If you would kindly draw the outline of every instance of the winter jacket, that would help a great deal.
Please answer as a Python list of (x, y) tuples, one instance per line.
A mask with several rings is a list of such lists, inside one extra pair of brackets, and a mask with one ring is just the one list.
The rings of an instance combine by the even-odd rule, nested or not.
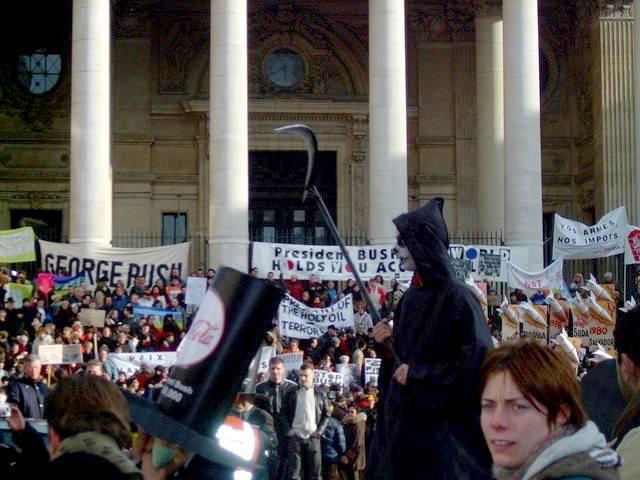
[(567, 480), (571, 478), (585, 478), (591, 480), (616, 480), (620, 479), (618, 468), (620, 464), (620, 458), (615, 451), (609, 448), (604, 436), (593, 422), (589, 421), (586, 425), (572, 435), (559, 439), (541, 452), (523, 476), (521, 480)]
[[(382, 398), (378, 405), (378, 423), (369, 454), (367, 473), (368, 479), (397, 480), (407, 478), (437, 480), (486, 480), (491, 478), (491, 458), (480, 429), (479, 371), (492, 342), (489, 328), (476, 298), (468, 287), (455, 278), (450, 264), (448, 234), (442, 211), (443, 199), (434, 199), (424, 206), (394, 219), (395, 226), (414, 259), (417, 270), (410, 288), (404, 293), (394, 314), (393, 343), (400, 362), (409, 365), (407, 385), (401, 385), (392, 378), (396, 368), (390, 355), (385, 355), (379, 380)], [(456, 452), (452, 456), (442, 452)]]
[(7, 397), (7, 401), (16, 405), (19, 409), (25, 418), (42, 419), (43, 417), (45, 400), (49, 392), (47, 385), (42, 381), (34, 381), (29, 378), (23, 377), (13, 381), (9, 387)]
[[(317, 425), (316, 431), (321, 434), (324, 432), (329, 419), (327, 399), (325, 393), (317, 387), (313, 387), (315, 400), (316, 425)], [(297, 404), (297, 396), (298, 390), (303, 387), (298, 386), (298, 387), (288, 392), (284, 410), (288, 428), (287, 432), (290, 431), (294, 420)]]
[(617, 453), (622, 457), (623, 463), (619, 473), (622, 480), (629, 480), (640, 479), (640, 427), (631, 430), (625, 435), (617, 449)]
[(365, 413), (361, 412), (354, 417), (350, 416), (345, 416), (343, 423), (346, 441), (346, 448), (345, 455), (349, 461), (349, 467), (355, 471), (363, 471), (366, 466), (366, 460), (365, 437), (367, 417)]
[(346, 448), (344, 430), (340, 422), (335, 417), (330, 417), (329, 419), (321, 440), (322, 448), (322, 458), (325, 463), (334, 464), (338, 463), (341, 455), (345, 452)]
[(255, 392), (266, 396), (268, 400), (268, 408), (265, 409), (272, 415), (276, 432), (280, 443), (284, 443), (285, 436), (289, 429), (284, 411), (285, 402), (290, 391), (297, 389), (297, 385), (293, 382), (285, 379), (282, 383), (278, 384), (270, 380), (256, 384)]

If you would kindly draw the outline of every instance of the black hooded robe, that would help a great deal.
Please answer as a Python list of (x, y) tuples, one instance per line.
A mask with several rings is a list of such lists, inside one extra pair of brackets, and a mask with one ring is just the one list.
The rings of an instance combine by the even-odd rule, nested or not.
[(396, 367), (390, 359), (384, 360), (381, 378), (382, 398), (379, 404), (379, 420), (368, 462), (367, 478), (378, 480), (422, 479), (435, 480), (482, 480), (491, 478), (491, 458), (480, 429), (479, 370), (492, 341), (488, 326), (478, 302), (469, 288), (455, 278), (449, 266), (447, 229), (442, 214), (443, 199), (434, 199), (424, 206), (394, 219), (395, 225), (417, 264), (417, 275), (397, 307), (394, 323), (393, 342), (400, 360), (410, 366), (407, 386), (399, 385), (392, 377)]

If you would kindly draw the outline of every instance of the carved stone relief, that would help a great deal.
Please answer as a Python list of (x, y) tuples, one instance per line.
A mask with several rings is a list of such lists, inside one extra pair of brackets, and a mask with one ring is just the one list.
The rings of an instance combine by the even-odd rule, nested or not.
[(474, 6), (470, 3), (461, 3), (447, 2), (447, 5), (421, 4), (409, 4), (407, 11), (408, 22), (418, 41), (429, 42), (473, 41), (475, 36), (475, 20)]
[(159, 89), (161, 94), (188, 94), (188, 78), (192, 72), (194, 60), (200, 50), (209, 44), (209, 26), (195, 17), (172, 19), (161, 31), (159, 39)]

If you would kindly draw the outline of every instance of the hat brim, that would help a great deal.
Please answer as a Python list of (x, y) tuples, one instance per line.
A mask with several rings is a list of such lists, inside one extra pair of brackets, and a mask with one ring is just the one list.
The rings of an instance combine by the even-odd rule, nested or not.
[(262, 466), (244, 459), (224, 449), (213, 439), (208, 438), (189, 428), (163, 412), (157, 404), (129, 392), (124, 392), (127, 399), (130, 413), (131, 421), (142, 428), (148, 434), (172, 444), (177, 445), (188, 452), (197, 454), (215, 463), (232, 468), (243, 468), (256, 471), (263, 468)]

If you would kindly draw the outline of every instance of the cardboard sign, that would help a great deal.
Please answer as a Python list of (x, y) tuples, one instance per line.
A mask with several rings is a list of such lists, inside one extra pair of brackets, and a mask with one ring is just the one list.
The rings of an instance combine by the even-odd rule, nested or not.
[(343, 376), (343, 386), (346, 390), (352, 383), (360, 384), (360, 379), (358, 373), (358, 369), (357, 365), (353, 364), (336, 364), (336, 371)]
[(314, 385), (324, 385), (343, 384), (343, 377), (340, 373), (323, 371), (324, 370), (314, 370)]
[(283, 353), (276, 355), (283, 360), (285, 369), (287, 373), (296, 370), (300, 368), (303, 362), (303, 352), (298, 352), (294, 353)]
[(503, 313), (500, 314), (502, 319), (502, 342), (517, 340), (520, 336), (520, 330), (519, 311), (520, 309), (518, 305), (508, 305), (508, 308), (512, 315), (515, 319), (515, 322), (507, 315)]
[(78, 317), (81, 322), (83, 326), (92, 327), (103, 328), (105, 324), (106, 313), (104, 310), (92, 309), (85, 308), (80, 310)]
[(206, 292), (207, 288), (207, 278), (203, 277), (188, 277), (186, 286), (185, 303), (189, 305), (194, 305), (198, 306), (201, 304)]
[(549, 325), (550, 333), (549, 331), (550, 338), (554, 338), (561, 332), (564, 327), (569, 332), (569, 324), (568, 320), (570, 317), (570, 310), (568, 304), (566, 300), (556, 300), (562, 308), (564, 313), (564, 317), (559, 313), (554, 312), (553, 308), (549, 307)]
[[(548, 328), (535, 321), (521, 304), (519, 308), (520, 321), (522, 322), (523, 326), (522, 336), (533, 338), (539, 342), (546, 345), (548, 342)], [(532, 305), (532, 308), (539, 313), (546, 323), (548, 318), (547, 313), (548, 306), (544, 305)]]
[(271, 346), (263, 346), (260, 350), (258, 355), (258, 364), (256, 374), (265, 373), (269, 372), (269, 363), (270, 359), (276, 356), (276, 351), (275, 347)]
[[(615, 352), (614, 343), (613, 332), (615, 325), (617, 310), (615, 302), (601, 300), (597, 300), (597, 303), (603, 310), (609, 314), (610, 320), (607, 319), (593, 309), (589, 309), (589, 317), (587, 325), (589, 336), (589, 345), (591, 349), (596, 349), (598, 344), (602, 345), (608, 353)], [(614, 288), (610, 285), (602, 286)]]
[(82, 348), (80, 344), (65, 345), (59, 344), (53, 345), (40, 345), (37, 353), (40, 358), (43, 365), (56, 364), (83, 364)]
[(365, 372), (364, 377), (365, 385), (378, 386), (378, 382), (379, 372), (381, 367), (382, 359), (378, 358), (365, 358), (364, 363), (364, 370)]
[(128, 377), (136, 373), (144, 363), (154, 369), (157, 366), (170, 367), (174, 365), (176, 357), (176, 352), (147, 352), (145, 353), (109, 353), (107, 362), (112, 363), (118, 373), (124, 373)]

